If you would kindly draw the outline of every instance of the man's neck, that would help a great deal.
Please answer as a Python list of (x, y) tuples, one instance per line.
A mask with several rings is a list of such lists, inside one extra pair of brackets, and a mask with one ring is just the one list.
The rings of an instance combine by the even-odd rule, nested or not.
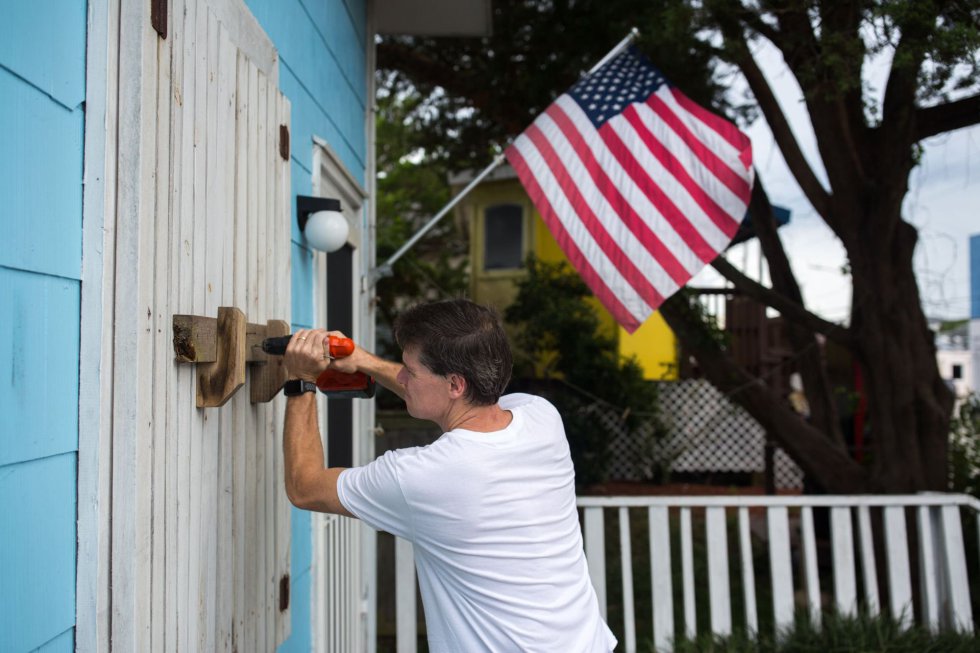
[(446, 432), (456, 429), (464, 429), (476, 432), (493, 432), (502, 430), (510, 424), (512, 419), (511, 413), (500, 408), (499, 403), (488, 406), (461, 405), (459, 411), (451, 410), (444, 421), (440, 426)]

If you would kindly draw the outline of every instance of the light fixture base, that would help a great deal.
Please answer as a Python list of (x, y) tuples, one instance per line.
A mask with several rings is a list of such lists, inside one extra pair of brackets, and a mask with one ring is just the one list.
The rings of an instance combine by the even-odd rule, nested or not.
[(318, 211), (333, 211), (341, 213), (341, 204), (339, 199), (298, 195), (296, 200), (297, 220), (300, 232), (303, 233), (310, 215)]

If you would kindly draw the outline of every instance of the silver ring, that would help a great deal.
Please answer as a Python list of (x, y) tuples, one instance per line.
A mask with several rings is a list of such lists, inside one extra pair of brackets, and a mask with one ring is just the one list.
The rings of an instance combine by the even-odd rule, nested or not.
[(304, 340), (308, 339), (305, 337), (300, 337), (299, 339), (306, 341)]

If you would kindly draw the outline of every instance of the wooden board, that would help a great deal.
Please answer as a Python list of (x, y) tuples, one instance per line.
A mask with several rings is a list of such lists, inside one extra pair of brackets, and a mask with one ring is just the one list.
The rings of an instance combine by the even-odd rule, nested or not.
[[(117, 39), (107, 63), (119, 85), (106, 110), (119, 118), (109, 169), (119, 176), (107, 184), (105, 226), (108, 241), (118, 244), (106, 258), (105, 311), (113, 316), (103, 348), (110, 363), (100, 459), (109, 482), (99, 486), (100, 519), (109, 571), (97, 575), (95, 627), (85, 626), (84, 640), (99, 650), (275, 650), (288, 632), (289, 610), (279, 611), (279, 588), (289, 569), (290, 514), (281, 479), (282, 398), (271, 398), (281, 372), (262, 354), (248, 353), (260, 326), (286, 335), (291, 304), (289, 271), (290, 170), (275, 146), (281, 125), (288, 125), (289, 104), (277, 90), (277, 54), (241, 0), (172, 0), (166, 40), (149, 29), (149, 3), (122, 3), (110, 17), (109, 40)], [(194, 364), (175, 361), (174, 324), (188, 329), (195, 347), (181, 349), (181, 358)], [(265, 403), (253, 404), (249, 392), (233, 390), (258, 376)]]

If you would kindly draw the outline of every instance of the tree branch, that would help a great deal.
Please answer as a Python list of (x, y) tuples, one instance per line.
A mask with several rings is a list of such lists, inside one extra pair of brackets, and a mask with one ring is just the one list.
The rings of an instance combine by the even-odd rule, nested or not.
[(915, 113), (915, 140), (919, 141), (932, 136), (980, 123), (980, 93), (963, 99), (926, 108), (918, 109)]
[(736, 268), (723, 257), (719, 256), (710, 264), (743, 294), (778, 311), (781, 315), (807, 329), (819, 333), (845, 347), (852, 347), (853, 337), (848, 328), (842, 325), (828, 321), (809, 311), (803, 306), (791, 300), (785, 296), (751, 279)]
[(733, 361), (706, 332), (705, 326), (689, 303), (689, 298), (682, 293), (677, 293), (661, 305), (660, 312), (680, 340), (685, 351), (695, 356), (706, 378), (718, 389), (740, 405), (762, 425), (773, 439), (790, 454), (801, 467), (829, 492), (838, 493), (868, 492), (872, 490), (870, 480), (859, 464), (853, 460), (842, 446), (792, 411), (783, 399), (766, 386), (762, 380), (751, 376)]
[(934, 19), (921, 18), (898, 25), (901, 36), (896, 46), (883, 98), (881, 127), (883, 134), (882, 143), (911, 144), (914, 127), (913, 118), (916, 114), (914, 104), (919, 85), (918, 77), (925, 57), (925, 46), (928, 35), (934, 24)]
[(831, 222), (830, 199), (829, 195), (806, 160), (786, 118), (761, 70), (755, 61), (742, 37), (726, 34), (726, 40), (737, 38), (735, 59), (742, 71), (762, 111), (787, 164), (810, 203), (821, 217), (829, 223)]

